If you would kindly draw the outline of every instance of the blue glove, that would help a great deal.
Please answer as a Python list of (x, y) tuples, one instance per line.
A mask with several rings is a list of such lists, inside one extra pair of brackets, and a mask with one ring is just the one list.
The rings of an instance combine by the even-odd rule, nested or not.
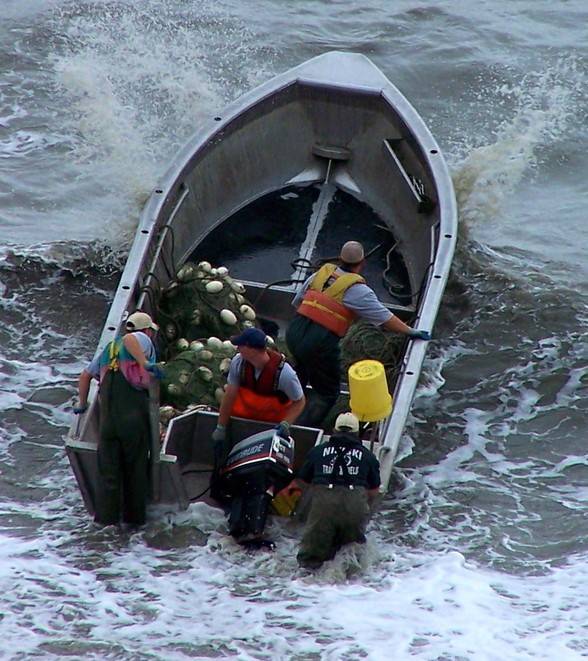
[(212, 434), (212, 439), (214, 443), (224, 442), (226, 437), (226, 429), (223, 425), (218, 425), (215, 429)]
[(76, 415), (80, 415), (86, 412), (88, 408), (88, 404), (82, 405), (78, 405), (73, 408), (73, 413)]
[(165, 374), (163, 368), (155, 362), (149, 362), (145, 364), (145, 369), (153, 375), (155, 379), (161, 380)]
[(409, 337), (413, 339), (418, 339), (426, 341), (431, 341), (432, 337), (430, 332), (425, 330), (418, 330), (413, 329), (408, 333)]
[(277, 434), (281, 437), (285, 439), (288, 439), (290, 435), (290, 424), (286, 421), (282, 421), (275, 427), (276, 431)]

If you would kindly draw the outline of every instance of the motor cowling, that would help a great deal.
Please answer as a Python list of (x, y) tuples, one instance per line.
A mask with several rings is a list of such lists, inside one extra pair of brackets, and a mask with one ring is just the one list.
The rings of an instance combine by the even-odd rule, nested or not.
[(231, 535), (238, 541), (242, 542), (261, 537), (264, 529), (268, 511), (273, 495), (282, 489), (292, 480), (295, 444), (293, 438), (284, 438), (277, 434), (275, 430), (268, 430), (253, 435), (237, 443), (231, 450), (220, 473), (224, 492), (230, 501), (229, 527)]
[(272, 429), (257, 433), (237, 443), (231, 450), (221, 471), (221, 475), (229, 479), (241, 476), (257, 470), (267, 471), (268, 476), (278, 481), (285, 480), (287, 484), (292, 478), (293, 473), (294, 455), (295, 444), (293, 438), (283, 438)]

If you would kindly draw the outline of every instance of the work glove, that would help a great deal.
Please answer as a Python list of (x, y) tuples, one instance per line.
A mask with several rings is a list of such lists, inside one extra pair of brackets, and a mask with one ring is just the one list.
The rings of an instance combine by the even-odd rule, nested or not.
[(226, 428), (221, 425), (217, 425), (212, 434), (212, 439), (215, 444), (224, 442), (226, 437)]
[(145, 369), (153, 375), (155, 379), (161, 380), (164, 376), (164, 371), (162, 367), (158, 364), (154, 362), (149, 362), (145, 364)]
[(290, 435), (289, 433), (290, 431), (290, 424), (286, 421), (282, 421), (275, 427), (276, 431), (277, 434), (281, 437), (285, 439), (288, 439)]
[(413, 339), (418, 339), (426, 341), (431, 341), (432, 337), (430, 332), (425, 330), (418, 330), (413, 329), (408, 333), (409, 337)]
[(86, 404), (82, 405), (78, 403), (77, 405), (73, 407), (73, 413), (76, 415), (80, 415), (86, 412), (88, 408), (88, 404)]

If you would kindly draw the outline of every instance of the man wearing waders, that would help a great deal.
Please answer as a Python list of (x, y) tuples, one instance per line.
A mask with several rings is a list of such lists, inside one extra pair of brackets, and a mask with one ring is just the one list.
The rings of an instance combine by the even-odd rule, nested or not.
[(99, 379), (100, 424), (97, 454), (98, 476), (95, 509), (95, 522), (104, 525), (119, 524), (121, 517), (121, 490), (122, 494), (122, 521), (131, 525), (141, 525), (145, 523), (148, 488), (148, 461), (150, 442), (150, 427), (148, 389), (152, 378), (162, 378), (161, 368), (155, 364), (155, 350), (152, 339), (159, 328), (145, 312), (135, 312), (128, 317), (126, 324), (126, 334), (115, 338), (79, 375), (79, 402), (73, 413), (80, 414), (86, 411), (91, 378)]
[(363, 245), (355, 241), (349, 241), (342, 246), (338, 265), (327, 263), (305, 281), (292, 303), (297, 313), (287, 329), (286, 338), (288, 347), (295, 361), (295, 369), (304, 388), (309, 382), (314, 392), (297, 424), (311, 426), (320, 424), (339, 396), (341, 378), (339, 341), (346, 333), (355, 319), (361, 318), (385, 330), (402, 333), (413, 339), (431, 340), (429, 331), (412, 329), (387, 309), (379, 300), (360, 274), (365, 262)]
[(377, 494), (380, 483), (380, 467), (376, 456), (364, 446), (358, 436), (359, 424), (357, 417), (351, 413), (343, 413), (337, 417), (333, 434), (328, 442), (314, 447), (310, 452), (296, 478), (311, 484), (311, 506), (297, 558), (300, 567), (315, 569), (321, 566), (324, 561), (332, 559), (343, 545), (354, 542), (365, 543), (365, 531), (369, 517), (369, 506)]

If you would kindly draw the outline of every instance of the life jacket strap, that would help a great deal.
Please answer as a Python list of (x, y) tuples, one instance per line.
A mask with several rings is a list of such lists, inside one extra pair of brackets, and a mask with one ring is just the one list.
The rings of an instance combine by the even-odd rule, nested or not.
[(360, 283), (365, 283), (365, 279), (360, 275), (356, 273), (336, 273), (337, 265), (328, 263), (323, 265), (315, 275), (308, 287), (313, 290), (322, 292), (334, 300), (341, 302), (344, 294), (352, 285)]

